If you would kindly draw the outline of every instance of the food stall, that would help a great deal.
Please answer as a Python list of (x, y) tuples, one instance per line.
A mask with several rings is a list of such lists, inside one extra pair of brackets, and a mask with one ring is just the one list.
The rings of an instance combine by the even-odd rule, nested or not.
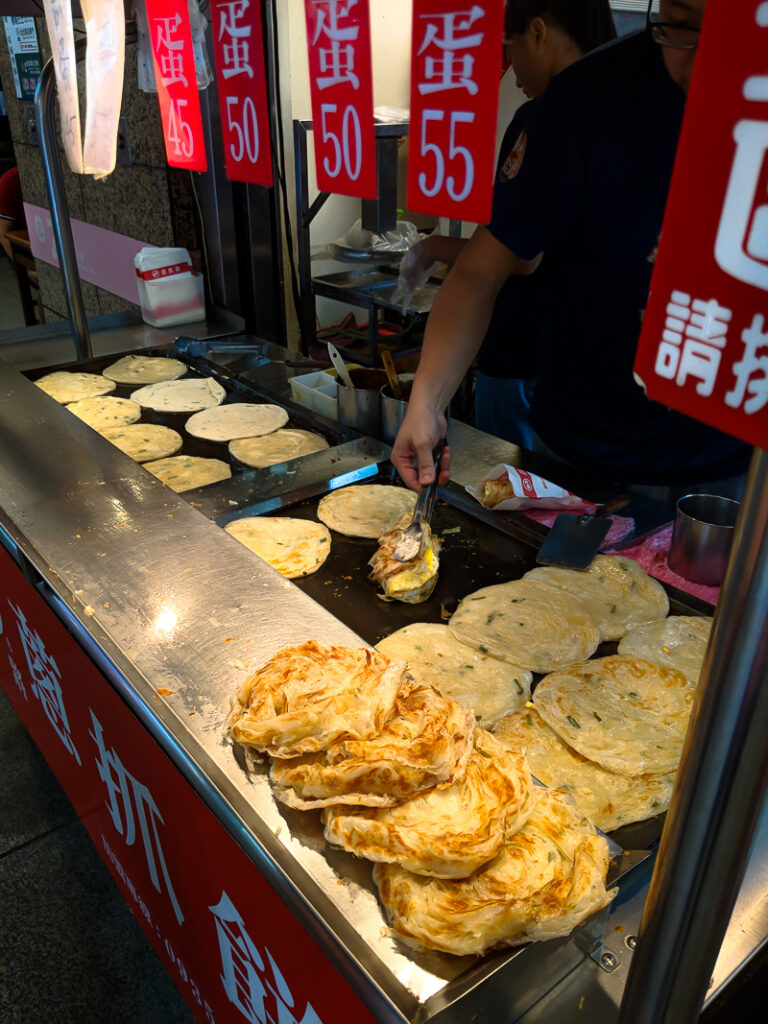
[[(318, 518), (319, 503), (348, 487), (397, 484), (387, 446), (293, 402), (284, 349), (235, 331), (222, 344), (203, 336), (152, 347), (90, 348), (82, 307), (71, 315), (80, 358), (20, 371), (0, 361), (0, 561), (0, 684), (55, 772), (135, 915), (199, 1021), (357, 1021), (410, 1022), (619, 1019), (623, 1000), (658, 997), (662, 974), (652, 969), (654, 950), (691, 968), (677, 979), (676, 997), (693, 1017), (699, 1009), (701, 967), (717, 958), (705, 999), (714, 1000), (768, 938), (766, 818), (763, 808), (766, 638), (766, 454), (756, 453), (671, 809), (613, 829), (607, 834), (609, 902), (559, 937), (462, 956), (409, 945), (397, 937), (372, 879), (371, 863), (327, 842), (319, 810), (300, 811), (276, 799), (268, 760), (254, 757), (232, 736), (239, 694), (248, 679), (282, 649), (303, 644), (369, 646), (414, 623), (444, 624), (473, 592), (522, 578), (534, 565), (545, 528), (518, 513), (487, 509), (465, 491), (499, 463), (534, 470), (598, 504), (616, 496), (601, 481), (577, 480), (459, 422), (452, 422), (453, 482), (440, 491), (432, 525), (444, 544), (435, 592), (421, 605), (381, 601), (367, 571), (377, 540), (334, 531), (329, 555), (316, 571), (291, 582), (231, 537), (225, 527), (251, 516)], [(138, 355), (179, 362), (183, 379), (220, 390), (219, 405), (278, 409), (280, 424), (321, 437), (321, 450), (259, 468), (250, 467), (222, 442), (187, 431), (189, 415), (142, 404), (139, 423), (179, 432), (182, 456), (226, 463), (223, 479), (178, 493), (34, 384), (49, 373), (108, 374), (118, 357)], [(670, 521), (672, 512), (631, 496), (627, 515), (639, 540)], [(664, 585), (672, 615), (711, 616), (713, 606), (683, 590)], [(712, 905), (699, 904), (701, 935), (691, 925), (690, 898), (704, 891)], [(71, 242), (60, 241), (61, 264), (76, 277)], [(111, 394), (131, 403), (134, 388), (118, 382)], [(593, 652), (610, 658), (617, 648), (609, 639)]]

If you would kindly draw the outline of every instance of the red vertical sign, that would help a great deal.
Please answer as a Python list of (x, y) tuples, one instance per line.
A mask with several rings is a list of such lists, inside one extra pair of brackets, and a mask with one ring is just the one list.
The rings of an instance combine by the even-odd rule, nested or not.
[(147, 0), (147, 9), (155, 72), (168, 163), (172, 166), (201, 171), (207, 170), (202, 122), (190, 25), (186, 0)]
[(129, 905), (200, 1024), (267, 1024), (332, 1024), (338, 1020), (374, 1024), (374, 1019), (302, 926), (141, 725), (22, 574), (5, 550), (0, 546), (0, 685), (58, 778)]
[(317, 183), (319, 190), (374, 199), (377, 194), (377, 177), (372, 85), (369, 0), (305, 0)]
[(724, 0), (710, 0), (704, 23), (658, 253), (635, 366), (652, 398), (757, 446), (768, 449), (768, 58), (768, 3), (757, 0), (735, 4)]
[(260, 0), (211, 0), (216, 55), (217, 77), (227, 177), (231, 180), (270, 186), (273, 182)]
[(470, 4), (454, 0), (414, 0), (412, 37), (408, 204), (411, 210), (486, 224), (491, 214), (498, 104), (500, 55), (502, 47), (504, 0), (475, 0)]

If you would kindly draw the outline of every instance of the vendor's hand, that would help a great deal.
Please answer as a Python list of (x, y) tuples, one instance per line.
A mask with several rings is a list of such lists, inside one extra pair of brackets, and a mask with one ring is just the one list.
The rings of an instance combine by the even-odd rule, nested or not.
[[(433, 481), (434, 477), (434, 457), (433, 452), (440, 440), (446, 436), (447, 422), (444, 414), (436, 414), (426, 408), (416, 405), (411, 401), (393, 447), (391, 459), (403, 480), (410, 489), (417, 490)], [(446, 445), (442, 454), (440, 472), (438, 483), (442, 486), (448, 481), (450, 474), (451, 452), (450, 447)]]
[(424, 238), (412, 246), (405, 254), (400, 263), (398, 279), (391, 301), (405, 311), (408, 307), (414, 295), (425, 284), (429, 277), (437, 268), (437, 264), (430, 258), (428, 244), (430, 238)]

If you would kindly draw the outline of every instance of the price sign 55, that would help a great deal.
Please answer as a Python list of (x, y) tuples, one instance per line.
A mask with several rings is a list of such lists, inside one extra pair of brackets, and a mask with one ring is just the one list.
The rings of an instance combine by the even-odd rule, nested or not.
[(320, 190), (374, 199), (377, 193), (376, 161), (371, 72), (370, 20), (368, 0), (305, 0), (317, 182)]
[(273, 182), (260, 0), (212, 0), (214, 38), (227, 178), (231, 180), (271, 186)]
[(413, 210), (481, 223), (488, 221), (491, 211), (504, 0), (476, 0), (470, 5), (454, 0), (414, 0), (412, 39), (411, 96), (411, 124), (408, 183), (408, 205)]
[(159, 102), (164, 132), (167, 159), (169, 165), (202, 171), (206, 170), (206, 162), (202, 124), (190, 25), (185, 0), (146, 0)]

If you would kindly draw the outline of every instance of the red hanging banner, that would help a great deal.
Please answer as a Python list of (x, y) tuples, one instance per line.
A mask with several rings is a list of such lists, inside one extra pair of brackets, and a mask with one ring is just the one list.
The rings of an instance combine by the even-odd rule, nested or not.
[(473, 0), (472, 4), (458, 0), (413, 0), (408, 195), (408, 205), (412, 210), (485, 224), (491, 215), (499, 86), (499, 70), (503, 33), (504, 0)]
[(768, 3), (755, 1), (734, 4), (724, 0), (710, 0), (706, 13), (645, 316), (635, 366), (651, 398), (757, 446), (768, 449), (768, 58)]
[(261, 0), (211, 0), (218, 86), (227, 179), (268, 186), (273, 184), (269, 123), (261, 14)]
[(207, 169), (202, 122), (190, 25), (186, 0), (147, 0), (147, 10), (159, 102), (163, 126), (167, 160), (171, 166), (200, 171)]
[(371, 199), (377, 196), (377, 176), (372, 84), (369, 0), (305, 0), (317, 185), (320, 190)]

